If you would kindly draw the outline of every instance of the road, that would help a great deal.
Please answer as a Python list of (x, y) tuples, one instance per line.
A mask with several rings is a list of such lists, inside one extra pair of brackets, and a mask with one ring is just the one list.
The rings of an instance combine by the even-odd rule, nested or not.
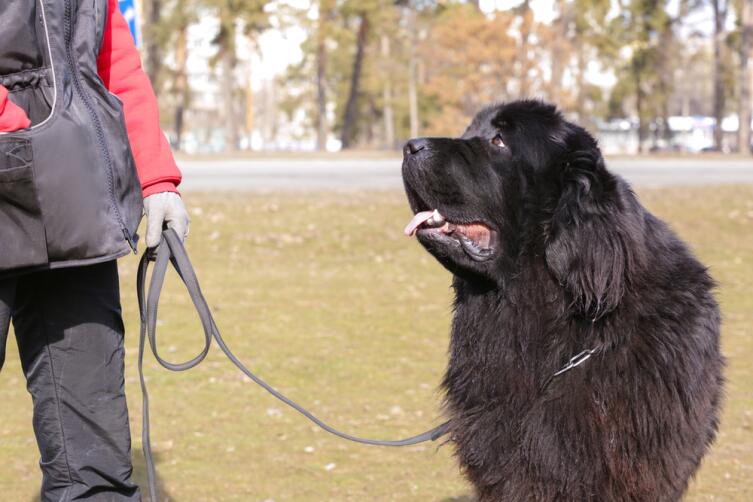
[[(350, 189), (389, 189), (402, 187), (399, 159), (283, 159), (204, 160), (182, 160), (179, 164), (184, 173), (183, 190), (215, 190), (224, 191)], [(738, 159), (698, 158), (664, 159), (621, 159), (607, 160), (608, 168), (624, 177), (635, 186), (668, 186), (738, 184), (753, 184), (753, 160)]]

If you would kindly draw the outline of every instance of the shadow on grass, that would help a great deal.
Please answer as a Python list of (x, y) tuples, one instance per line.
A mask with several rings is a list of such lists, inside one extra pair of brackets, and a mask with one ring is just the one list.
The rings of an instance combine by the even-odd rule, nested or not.
[[(142, 449), (133, 449), (132, 453), (133, 469), (133, 480), (139, 485), (144, 502), (150, 502), (149, 491), (147, 484), (146, 465)], [(159, 475), (160, 454), (153, 450), (152, 454), (154, 461), (156, 471), (156, 481), (157, 491), (160, 502), (164, 502), (175, 501), (167, 491)]]
[(468, 494), (465, 495), (455, 496), (442, 499), (441, 502), (477, 502), (477, 500), (475, 496)]
[[(133, 449), (132, 454), (133, 470), (132, 481), (139, 485), (142, 497), (144, 502), (150, 502), (149, 491), (147, 484), (146, 467), (143, 450), (139, 449)], [(169, 502), (174, 500), (167, 491), (157, 472), (156, 483), (160, 502)], [(159, 453), (153, 452), (153, 456), (156, 468), (159, 469), (160, 457)], [(41, 502), (41, 496), (38, 494), (31, 498), (30, 502)]]

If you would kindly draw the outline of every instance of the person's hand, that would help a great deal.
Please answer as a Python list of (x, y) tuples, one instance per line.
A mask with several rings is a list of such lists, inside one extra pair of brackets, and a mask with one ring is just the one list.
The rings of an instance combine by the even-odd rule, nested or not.
[(173, 229), (181, 240), (185, 240), (188, 234), (190, 220), (186, 209), (180, 195), (174, 192), (161, 192), (147, 196), (144, 200), (144, 206), (147, 219), (146, 242), (147, 248), (153, 248), (159, 245), (164, 224)]

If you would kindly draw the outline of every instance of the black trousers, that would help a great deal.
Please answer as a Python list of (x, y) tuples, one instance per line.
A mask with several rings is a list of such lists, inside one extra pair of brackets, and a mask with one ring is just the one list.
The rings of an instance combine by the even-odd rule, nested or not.
[(131, 482), (130, 434), (124, 387), (124, 330), (121, 313), (117, 264), (113, 261), (97, 265), (40, 272), (0, 280), (0, 371), (3, 365), (9, 324), (12, 319), (28, 390), (33, 398), (33, 425), (41, 457), (40, 465), (43, 474), (42, 497), (43, 502), (80, 500), (109, 502), (141, 500), (138, 487)]

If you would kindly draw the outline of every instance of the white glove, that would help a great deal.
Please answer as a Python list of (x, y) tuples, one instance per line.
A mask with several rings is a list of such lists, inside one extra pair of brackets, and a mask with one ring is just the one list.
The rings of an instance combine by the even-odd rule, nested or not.
[(173, 229), (181, 240), (185, 240), (188, 235), (190, 219), (188, 213), (180, 196), (174, 192), (161, 192), (150, 195), (144, 198), (144, 207), (147, 218), (146, 241), (147, 248), (153, 248), (159, 245), (164, 224), (166, 223), (169, 228)]

